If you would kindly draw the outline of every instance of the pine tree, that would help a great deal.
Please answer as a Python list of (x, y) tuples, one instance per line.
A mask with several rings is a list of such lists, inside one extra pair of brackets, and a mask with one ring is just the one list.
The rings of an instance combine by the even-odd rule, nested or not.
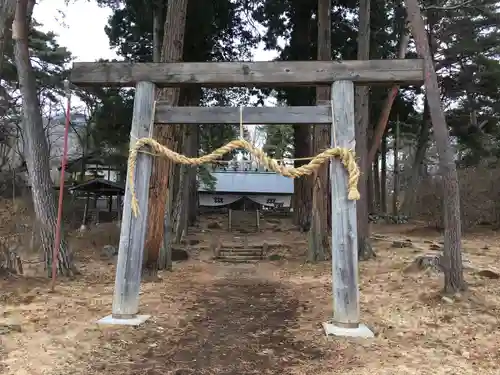
[[(62, 73), (62, 68), (54, 64), (56, 57), (60, 59), (60, 52), (69, 57), (66, 51), (53, 42), (53, 35), (38, 33), (30, 27), (32, 10), (34, 6), (34, 1), (26, 0), (18, 0), (12, 28), (13, 44), (13, 59), (22, 97), (22, 125), (24, 145), (23, 150), (27, 165), (35, 211), (47, 268), (52, 264), (52, 256), (55, 242), (54, 231), (56, 224), (56, 205), (53, 188), (49, 170), (49, 151), (43, 125), (43, 121), (38, 94), (38, 82), (51, 85), (46, 79), (56, 77)], [(59, 256), (56, 263), (56, 271), (61, 274), (72, 275), (75, 271), (68, 245), (63, 235), (60, 243)], [(38, 71), (33, 69), (31, 61), (36, 56), (30, 56), (30, 44), (37, 50), (42, 61), (46, 62), (45, 69)], [(45, 94), (50, 98), (52, 93)], [(47, 69), (50, 65), (54, 69)]]

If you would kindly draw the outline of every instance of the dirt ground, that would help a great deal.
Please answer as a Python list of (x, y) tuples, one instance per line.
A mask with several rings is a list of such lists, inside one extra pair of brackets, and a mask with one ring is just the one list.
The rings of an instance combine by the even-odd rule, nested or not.
[[(320, 324), (331, 318), (331, 262), (312, 265), (304, 263), (305, 237), (284, 220), (277, 224), (265, 223), (261, 234), (247, 234), (249, 243), (275, 243), (274, 251), (283, 259), (252, 264), (229, 264), (213, 261), (207, 246), (214, 235), (226, 242), (241, 240), (240, 236), (217, 229), (206, 230), (206, 222), (189, 236), (201, 241), (190, 248), (191, 260), (174, 264), (174, 272), (160, 272), (161, 281), (143, 283), (141, 289), (141, 311), (153, 317), (140, 327), (97, 326), (94, 321), (110, 313), (114, 281), (114, 260), (102, 258), (100, 248), (116, 240), (117, 228), (110, 224), (92, 229), (90, 234), (72, 238), (82, 276), (74, 280), (60, 280), (55, 293), (48, 293), (48, 281), (40, 276), (0, 280), (0, 323), (18, 323), (20, 331), (0, 332), (0, 373), (16, 375), (111, 374), (129, 375), (250, 374), (357, 374), (500, 374), (500, 280), (478, 276), (478, 270), (499, 271), (500, 233), (487, 230), (469, 235), (464, 239), (464, 253), (467, 260), (466, 277), (471, 289), (462, 295), (449, 298), (440, 297), (443, 276), (431, 271), (408, 273), (402, 272), (416, 256), (429, 252), (429, 247), (441, 240), (439, 233), (414, 225), (373, 225), (373, 239), (378, 258), (360, 264), (362, 320), (376, 333), (375, 339), (326, 339)], [(395, 248), (390, 245), (396, 240), (411, 242), (411, 247)]]

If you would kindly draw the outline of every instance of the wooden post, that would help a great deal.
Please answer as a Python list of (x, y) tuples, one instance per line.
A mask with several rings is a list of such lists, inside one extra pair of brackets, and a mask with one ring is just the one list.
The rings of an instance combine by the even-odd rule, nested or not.
[[(109, 324), (137, 325), (145, 321), (149, 316), (138, 316), (141, 274), (148, 210), (147, 206), (149, 191), (149, 183), (152, 165), (151, 156), (144, 153), (139, 153), (136, 169), (135, 180), (135, 186), (140, 212), (136, 218), (133, 214), (131, 204), (131, 195), (129, 183), (129, 176), (127, 176), (118, 256), (116, 271), (115, 286), (112, 310), (112, 315), (101, 319), (98, 323)], [(153, 133), (153, 111), (156, 86), (150, 82), (139, 82), (136, 87), (132, 123), (130, 147), (141, 137), (151, 137)]]
[[(364, 325), (359, 324), (359, 302), (357, 237), (356, 202), (347, 199), (347, 173), (342, 163), (337, 160), (332, 160), (330, 164), (332, 219), (332, 272), (333, 294), (333, 322), (324, 324), (326, 335), (373, 337), (373, 333)], [(355, 150), (354, 86), (352, 81), (337, 81), (332, 86), (332, 104), (333, 118), (331, 131), (332, 137), (332, 147), (345, 147)]]
[(228, 231), (231, 232), (232, 230), (232, 210), (230, 207), (228, 210)]

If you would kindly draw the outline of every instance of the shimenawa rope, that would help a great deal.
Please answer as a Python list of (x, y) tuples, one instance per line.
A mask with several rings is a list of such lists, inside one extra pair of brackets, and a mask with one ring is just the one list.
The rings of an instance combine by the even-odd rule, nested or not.
[[(243, 139), (243, 107), (240, 105), (240, 138), (232, 141), (209, 154), (204, 156), (191, 158), (173, 151), (151, 138), (146, 137), (138, 139), (129, 152), (128, 166), (129, 186), (132, 198), (131, 202), (131, 206), (134, 216), (137, 217), (139, 213), (139, 205), (136, 197), (134, 176), (137, 158), (139, 152), (147, 152), (143, 148), (147, 146), (158, 156), (164, 157), (178, 164), (197, 166), (214, 162), (226, 154), (237, 149), (245, 149), (257, 158), (266, 168), (286, 177), (295, 178), (310, 175), (319, 169), (322, 164), (333, 158), (339, 158), (348, 173), (348, 180), (347, 187), (349, 200), (359, 200), (360, 196), (357, 186), (360, 174), (359, 168), (356, 163), (354, 151), (346, 148), (336, 147), (335, 130), (332, 135), (333, 148), (328, 149), (312, 158), (308, 164), (295, 168), (278, 164), (276, 159), (271, 158), (264, 152)], [(334, 117), (334, 112), (333, 101), (331, 101), (332, 121)], [(152, 110), (154, 111), (156, 102), (154, 102)], [(332, 125), (335, 127), (335, 120)]]
[(131, 207), (135, 217), (139, 214), (139, 208), (136, 196), (134, 179), (135, 169), (138, 154), (142, 148), (149, 146), (153, 152), (174, 162), (180, 164), (195, 166), (213, 162), (220, 158), (224, 155), (236, 149), (245, 149), (255, 156), (265, 167), (285, 177), (296, 178), (309, 175), (318, 170), (320, 166), (331, 158), (335, 157), (340, 159), (348, 174), (348, 200), (359, 200), (360, 196), (357, 186), (360, 174), (359, 169), (356, 163), (354, 153), (351, 149), (337, 147), (328, 149), (317, 155), (307, 164), (296, 168), (279, 165), (276, 160), (268, 156), (261, 150), (255, 147), (245, 140), (240, 139), (232, 141), (209, 154), (199, 157), (190, 158), (169, 149), (152, 138), (140, 138), (131, 149), (129, 154), (128, 167), (129, 185), (132, 198)]

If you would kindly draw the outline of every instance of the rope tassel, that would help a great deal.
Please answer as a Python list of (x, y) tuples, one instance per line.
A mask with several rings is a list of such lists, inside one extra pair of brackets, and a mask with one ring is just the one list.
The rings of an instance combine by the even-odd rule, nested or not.
[(132, 210), (135, 217), (139, 216), (139, 205), (136, 197), (134, 177), (138, 152), (143, 152), (142, 149), (148, 146), (156, 154), (179, 164), (194, 166), (215, 162), (226, 154), (236, 149), (245, 149), (253, 155), (267, 168), (283, 176), (291, 178), (297, 178), (313, 174), (323, 164), (332, 158), (339, 158), (348, 174), (348, 180), (347, 187), (349, 200), (360, 200), (360, 195), (357, 187), (360, 174), (359, 168), (356, 162), (354, 151), (346, 148), (331, 148), (317, 155), (307, 164), (296, 168), (279, 165), (276, 160), (268, 156), (262, 151), (243, 139), (234, 140), (207, 155), (191, 158), (173, 151), (151, 138), (141, 138), (134, 145), (130, 151), (128, 162), (128, 171), (130, 192), (132, 196), (131, 205)]

